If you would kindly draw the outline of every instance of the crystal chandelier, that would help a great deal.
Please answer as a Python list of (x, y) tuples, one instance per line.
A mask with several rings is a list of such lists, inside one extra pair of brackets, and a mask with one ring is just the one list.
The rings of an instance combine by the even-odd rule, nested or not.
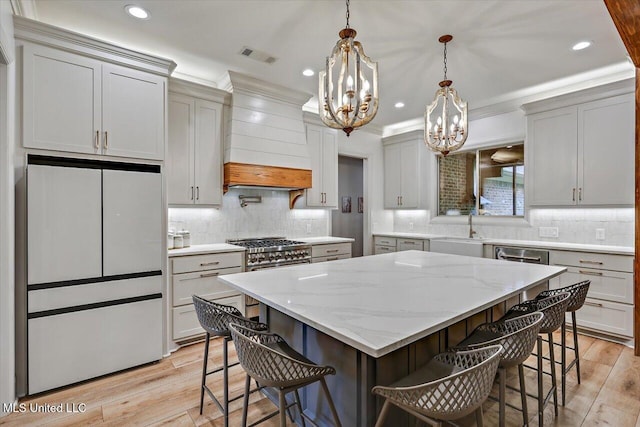
[(460, 98), (457, 92), (452, 86), (452, 80), (447, 80), (447, 43), (454, 38), (450, 35), (442, 35), (438, 41), (444, 44), (444, 78), (439, 84), (440, 88), (436, 91), (434, 101), (426, 107), (425, 118), (424, 143), (433, 151), (441, 152), (445, 157), (449, 152), (457, 150), (462, 147), (466, 140), (468, 135), (467, 103)]
[(326, 59), (326, 69), (319, 73), (319, 115), (324, 124), (332, 128), (341, 129), (348, 135), (355, 129), (368, 123), (375, 117), (378, 107), (378, 78), (377, 63), (366, 56), (360, 42), (354, 40), (357, 31), (349, 27), (349, 8), (350, 0), (346, 0), (346, 27), (339, 32), (340, 39), (336, 44), (331, 53)]

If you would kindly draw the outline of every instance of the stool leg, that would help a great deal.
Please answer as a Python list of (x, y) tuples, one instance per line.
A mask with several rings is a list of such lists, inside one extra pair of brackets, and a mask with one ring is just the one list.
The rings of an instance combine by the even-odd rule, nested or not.
[(280, 427), (286, 427), (286, 406), (285, 395), (282, 390), (279, 390), (279, 400), (280, 422)]
[(204, 394), (205, 388), (208, 358), (209, 344), (210, 335), (207, 331), (204, 346), (205, 346), (204, 351), (203, 370), (201, 383), (200, 398), (200, 415), (202, 415), (203, 411)]
[(505, 402), (506, 396), (505, 398), (506, 384), (506, 368), (498, 368), (499, 386), (499, 427), (505, 427)]
[(538, 422), (539, 426), (542, 426), (544, 422), (544, 418), (543, 411), (544, 413), (543, 382), (543, 368), (542, 363), (543, 359), (542, 350), (542, 338), (538, 334), (537, 341), (537, 371), (538, 393)]
[(375, 427), (382, 427), (387, 416), (390, 406), (389, 400), (385, 400), (381, 411), (377, 421), (375, 425)]
[(229, 413), (228, 378), (228, 343), (230, 339), (227, 337), (225, 337), (223, 343), (223, 394), (224, 416), (224, 426), (228, 427), (229, 421)]
[(527, 397), (525, 385), (525, 381), (523, 365), (521, 362), (518, 366), (518, 370), (520, 386), (521, 402), (522, 408), (523, 422), (523, 426), (528, 426), (528, 416), (527, 401)]
[(555, 416), (558, 417), (558, 403), (557, 386), (556, 373), (554, 351), (554, 347), (553, 334), (549, 332), (548, 336), (550, 352), (551, 375), (552, 379), (552, 385), (554, 401), (554, 408)]
[(576, 314), (574, 310), (572, 313), (572, 322), (573, 326), (572, 328), (574, 344), (574, 356), (576, 360), (576, 364), (577, 379), (579, 385), (581, 381), (580, 372), (580, 364), (578, 344), (577, 328), (576, 319)]
[(561, 364), (562, 374), (561, 378), (562, 386), (562, 406), (565, 406), (566, 396), (566, 362), (567, 364), (566, 355), (566, 320), (564, 320), (561, 326), (561, 334), (562, 332), (561, 341)]
[(243, 399), (242, 423), (242, 427), (246, 427), (247, 425), (247, 416), (249, 401), (249, 393), (251, 378), (248, 374), (246, 377), (245, 384), (245, 391)]
[(306, 425), (304, 417), (302, 415), (303, 410), (301, 404), (300, 398), (297, 388), (295, 391), (295, 397), (299, 412), (302, 423), (302, 427), (306, 427)]
[(334, 419), (335, 425), (335, 427), (341, 427), (341, 424), (335, 407), (327, 385), (324, 377), (323, 376), (320, 380), (323, 390), (326, 396)]
[(483, 413), (482, 406), (481, 404), (475, 412), (476, 417), (476, 421), (477, 427), (483, 427)]

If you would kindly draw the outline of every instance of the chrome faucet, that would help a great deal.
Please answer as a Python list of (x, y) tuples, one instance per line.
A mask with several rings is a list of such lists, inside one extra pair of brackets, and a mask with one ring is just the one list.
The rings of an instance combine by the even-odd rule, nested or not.
[(472, 229), (472, 213), (469, 213), (468, 221), (469, 229), (469, 238), (473, 238), (473, 235), (478, 233)]

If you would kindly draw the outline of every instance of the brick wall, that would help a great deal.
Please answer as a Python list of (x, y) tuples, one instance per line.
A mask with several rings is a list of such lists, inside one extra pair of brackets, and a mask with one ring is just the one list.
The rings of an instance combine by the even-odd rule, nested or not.
[(459, 210), (461, 215), (467, 215), (475, 206), (475, 201), (473, 197), (473, 172), (475, 164), (475, 153), (461, 153), (439, 158), (439, 215), (446, 215), (448, 210)]

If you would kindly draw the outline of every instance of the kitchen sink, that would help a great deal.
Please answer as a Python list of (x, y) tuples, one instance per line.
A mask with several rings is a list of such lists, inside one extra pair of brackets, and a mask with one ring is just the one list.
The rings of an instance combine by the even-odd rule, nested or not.
[(430, 239), (430, 251), (435, 252), (477, 257), (483, 257), (483, 240), (478, 238), (450, 237), (446, 237), (442, 238)]

